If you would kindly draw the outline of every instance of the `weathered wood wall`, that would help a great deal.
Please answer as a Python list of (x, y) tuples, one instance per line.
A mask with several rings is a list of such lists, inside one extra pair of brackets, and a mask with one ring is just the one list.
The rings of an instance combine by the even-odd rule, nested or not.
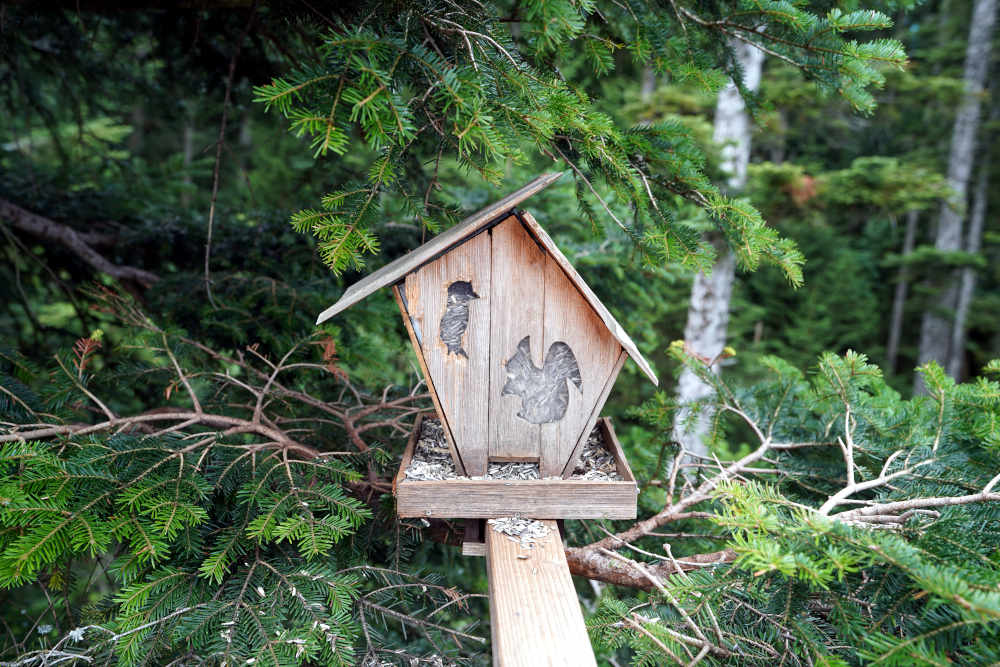
[(516, 351), (519, 342), (526, 336), (537, 343), (531, 354), (532, 362), (541, 367), (544, 351), (541, 344), (544, 318), (544, 288), (539, 278), (544, 271), (546, 255), (512, 215), (492, 230), (492, 248), (494, 267), (493, 302), (494, 306), (491, 348), (489, 395), (490, 427), (488, 437), (489, 456), (495, 460), (538, 460), (540, 456), (540, 427), (516, 416), (521, 407), (521, 399), (514, 395), (501, 395), (507, 380), (505, 363)]
[(468, 476), (485, 475), (489, 461), (539, 460), (542, 477), (571, 475), (574, 459), (597, 417), (625, 357), (623, 349), (553, 252), (548, 252), (515, 214), (409, 273), (403, 282), (401, 307), (447, 433)]
[[(490, 369), (491, 295), (491, 242), (488, 234), (481, 234), (405, 277), (405, 293), (409, 315), (421, 330), (420, 347), (437, 396), (467, 473), (474, 476), (486, 474), (487, 454), (484, 437), (488, 430), (487, 402), (483, 398), (489, 384)], [(459, 282), (467, 282), (476, 296), (472, 298), (454, 298), (449, 306), (449, 287)], [(442, 325), (446, 317), (452, 320), (451, 329), (455, 327), (454, 320), (464, 320), (466, 328), (455, 340), (455, 330), (442, 338)]]

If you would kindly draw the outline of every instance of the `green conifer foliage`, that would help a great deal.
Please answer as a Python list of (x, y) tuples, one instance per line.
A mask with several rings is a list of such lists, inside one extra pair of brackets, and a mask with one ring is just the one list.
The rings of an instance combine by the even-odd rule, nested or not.
[[(809, 376), (777, 358), (764, 359), (768, 375), (754, 386), (729, 387), (677, 344), (673, 354), (716, 386), (717, 439), (738, 439), (747, 428), (756, 449), (736, 463), (715, 461), (696, 482), (697, 492), (709, 496), (704, 521), (687, 522), (685, 529), (725, 536), (730, 550), (718, 558), (732, 563), (664, 576), (646, 600), (626, 600), (607, 595), (590, 623), (595, 641), (608, 650), (628, 643), (640, 664), (661, 664), (664, 653), (681, 658), (703, 648), (708, 661), (761, 664), (780, 659), (796, 664), (877, 665), (993, 664), (1000, 656), (1000, 460), (996, 446), (1000, 383), (985, 378), (957, 385), (934, 363), (922, 369), (931, 396), (905, 400), (884, 382), (880, 370), (859, 353), (824, 354)], [(663, 397), (644, 406), (643, 416), (655, 424), (668, 423), (674, 408)], [(619, 559), (647, 572), (656, 571), (647, 551)], [(667, 560), (685, 562), (684, 554), (674, 555), (666, 544)]]
[[(339, 184), (317, 207), (293, 215), (293, 227), (316, 237), (323, 260), (336, 273), (361, 266), (364, 256), (379, 248), (372, 227), (383, 214), (383, 199), (392, 195), (406, 216), (433, 231), (454, 216), (435, 199), (436, 169), (428, 175), (420, 163), (450, 157), (491, 184), (502, 183), (506, 165), (523, 163), (539, 153), (571, 171), (576, 181), (580, 210), (598, 228), (609, 218), (630, 235), (650, 263), (679, 262), (698, 268), (711, 267), (712, 253), (695, 230), (672, 215), (679, 197), (701, 206), (725, 236), (744, 268), (754, 268), (762, 262), (777, 264), (793, 284), (800, 283), (802, 257), (793, 243), (777, 235), (748, 203), (723, 196), (704, 174), (705, 157), (683, 125), (672, 121), (622, 128), (596, 105), (582, 85), (564, 76), (560, 67), (581, 51), (595, 77), (605, 76), (622, 56), (680, 82), (690, 81), (713, 93), (731, 77), (742, 80), (726, 39), (749, 41), (776, 58), (794, 64), (824, 88), (841, 94), (857, 111), (870, 112), (875, 104), (869, 88), (883, 84), (882, 67), (900, 67), (906, 59), (898, 41), (880, 38), (858, 43), (847, 35), (888, 28), (892, 21), (878, 10), (833, 8), (823, 15), (801, 3), (778, 1), (691, 6), (681, 3), (558, 2), (527, 1), (508, 7), (491, 3), (365, 4), (356, 8), (357, 21), (339, 23), (325, 36), (321, 61), (256, 88), (257, 100), (285, 115), (294, 134), (309, 137), (314, 155), (341, 154), (364, 147), (371, 155), (366, 177)], [(628, 207), (628, 217), (616, 215), (609, 201)]]
[[(898, 394), (860, 350), (879, 355), (888, 281), (904, 265), (918, 277), (944, 264), (982, 269), (987, 306), (996, 300), (993, 264), (972, 253), (897, 255), (892, 220), (943, 197), (933, 141), (957, 90), (946, 69), (962, 50), (950, 45), (900, 74), (878, 119), (863, 119), (882, 74), (903, 61), (884, 16), (846, 2), (833, 7), (790, 2), (560, 2), (308, 4), (300, 13), (275, 4), (153, 12), (38, 11), (24, 3), (0, 10), (0, 81), (10, 84), (0, 136), (0, 277), (0, 531), (0, 662), (20, 665), (476, 665), (490, 662), (482, 561), (457, 555), (458, 522), (398, 520), (389, 489), (416, 413), (430, 409), (391, 299), (369, 299), (319, 333), (312, 322), (373, 251), (392, 256), (554, 165), (569, 175), (533, 200), (532, 208), (660, 370), (687, 363), (715, 387), (711, 456), (684, 467), (668, 436), (676, 409), (667, 390), (626, 416), (652, 389), (623, 375), (610, 408), (641, 488), (638, 522), (566, 522), (567, 557), (577, 579), (595, 649), (606, 664), (891, 665), (993, 664), (1000, 662), (1000, 360), (988, 363), (973, 381), (957, 385), (932, 366), (923, 368), (930, 394), (913, 400)], [(704, 103), (734, 71), (726, 43), (743, 38), (768, 51), (764, 98), (747, 104), (776, 130), (757, 142), (774, 160), (752, 169), (751, 204), (719, 195)], [(762, 321), (762, 338), (705, 361), (668, 345), (683, 314), (684, 269), (712, 259), (697, 239), (706, 226), (720, 227), (745, 267), (766, 267), (747, 279), (737, 319), (746, 335)], [(32, 233), (10, 203), (84, 239), (111, 264), (154, 272), (160, 280), (129, 299), (65, 243)], [(214, 154), (229, 63), (235, 63), (211, 251), (214, 306), (205, 299), (205, 214), (213, 197)], [(897, 31), (921, 50), (940, 38), (934, 12), (962, 13), (930, 3)], [(994, 308), (980, 306), (978, 360), (996, 356)], [(645, 107), (635, 104), (638, 74), (647, 65), (661, 84)], [(795, 293), (800, 257), (784, 236), (797, 239), (815, 271)], [(820, 105), (802, 76), (841, 96)], [(707, 365), (732, 362), (721, 381)], [(339, 277), (313, 258), (313, 237), (323, 257)]]
[[(417, 393), (368, 397), (349, 385), (328, 338), (300, 340), (274, 360), (256, 345), (230, 356), (154, 323), (126, 296), (106, 290), (93, 295), (129, 329), (127, 344), (106, 350), (101, 332), (94, 332), (46, 368), (38, 368), (8, 350), (3, 353), (0, 418), (6, 425), (0, 436), (0, 590), (65, 598), (65, 605), (43, 611), (46, 633), (23, 639), (31, 649), (13, 657), (26, 661), (69, 660), (128, 665), (197, 661), (217, 664), (300, 665), (353, 665), (366, 650), (391, 642), (379, 630), (390, 623), (420, 623), (417, 609), (461, 601), (452, 590), (414, 572), (373, 565), (366, 554), (378, 536), (359, 536), (359, 528), (372, 521), (379, 506), (355, 491), (365, 472), (373, 479), (386, 462), (386, 452), (364, 443), (371, 433), (395, 426), (379, 419), (396, 412), (396, 419), (414, 414), (427, 398)], [(128, 415), (113, 411), (101, 396), (122, 382), (166, 398), (164, 408)], [(355, 452), (316, 447), (332, 436), (324, 427), (301, 428), (302, 423), (331, 423), (335, 418), (355, 431)], [(320, 401), (311, 392), (349, 394), (349, 402)], [(294, 377), (296, 368), (308, 368), (312, 379)], [(71, 599), (88, 601), (81, 609), (69, 604)], [(59, 635), (48, 638), (54, 622)], [(406, 548), (399, 534), (392, 541)]]
[(330, 458), (303, 460), (277, 450), (248, 448), (228, 437), (193, 440), (176, 433), (144, 436), (123, 433), (109, 437), (83, 435), (65, 440), (7, 442), (0, 451), (0, 526), (0, 585), (6, 588), (36, 581), (41, 572), (56, 570), (75, 559), (114, 556), (106, 566), (121, 587), (113, 601), (111, 621), (100, 629), (85, 629), (86, 637), (100, 643), (113, 634), (112, 646), (124, 665), (149, 662), (151, 654), (164, 661), (184, 646), (231, 663), (262, 656), (261, 664), (302, 664), (304, 656), (328, 664), (351, 664), (352, 647), (359, 629), (350, 611), (358, 590), (357, 576), (336, 571), (335, 546), (372, 515), (366, 505), (345, 493), (344, 483), (358, 478), (358, 472)]

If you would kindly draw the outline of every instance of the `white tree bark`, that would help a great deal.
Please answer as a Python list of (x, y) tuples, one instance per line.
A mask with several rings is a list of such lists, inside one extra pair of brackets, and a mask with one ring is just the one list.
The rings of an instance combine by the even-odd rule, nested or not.
[[(745, 186), (747, 170), (750, 155), (751, 121), (743, 100), (735, 84), (731, 82), (719, 92), (716, 108), (713, 138), (716, 143), (722, 145), (722, 169), (728, 173), (727, 185), (731, 192), (739, 191)], [(738, 42), (733, 45), (737, 58), (744, 71), (744, 86), (751, 91), (756, 91), (760, 83), (764, 53), (742, 42)]]
[[(997, 14), (997, 0), (975, 0), (974, 4), (964, 67), (964, 97), (955, 119), (948, 164), (948, 183), (955, 193), (954, 201), (942, 204), (934, 247), (942, 251), (962, 250), (963, 224), (969, 180), (974, 159), (981, 112), (981, 100), (990, 62), (991, 43)], [(959, 293), (959, 272), (951, 271), (938, 297), (930, 303), (923, 316), (918, 359), (921, 365), (932, 360), (948, 365), (951, 356), (953, 323), (949, 315), (957, 310)], [(915, 388), (919, 393), (923, 388), (918, 375)]]
[[(708, 359), (717, 359), (725, 345), (735, 265), (734, 258), (722, 239), (712, 241), (718, 250), (718, 261), (710, 274), (699, 272), (694, 278), (684, 336), (688, 350)], [(730, 192), (737, 192), (745, 186), (750, 153), (751, 121), (736, 85), (731, 82), (718, 95), (714, 125), (714, 140), (722, 146), (723, 169), (729, 174), (727, 184)], [(712, 414), (702, 407), (693, 417), (691, 409), (685, 407), (678, 411), (673, 428), (673, 437), (684, 449), (699, 455), (708, 454), (704, 440), (710, 429)], [(764, 53), (740, 41), (733, 46), (744, 73), (744, 85), (751, 90), (756, 90), (760, 82)], [(678, 381), (677, 398), (681, 405), (695, 403), (710, 396), (713, 390), (688, 369), (684, 369)], [(718, 373), (718, 364), (712, 369)]]
[(645, 102), (650, 100), (656, 88), (656, 74), (652, 67), (648, 65), (643, 69), (640, 99)]
[[(963, 372), (964, 348), (967, 316), (975, 289), (976, 273), (974, 267), (966, 267), (962, 269), (954, 324), (951, 337), (951, 346), (947, 368), (950, 375), (956, 378), (960, 377)], [(973, 203), (966, 247), (966, 252), (974, 254), (980, 252), (988, 199), (989, 163), (984, 163), (980, 168), (979, 178), (973, 196)]]

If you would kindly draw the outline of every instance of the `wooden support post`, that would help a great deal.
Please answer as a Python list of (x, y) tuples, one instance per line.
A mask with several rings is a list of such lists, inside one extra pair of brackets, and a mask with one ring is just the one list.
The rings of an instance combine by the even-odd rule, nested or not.
[(493, 653), (493, 665), (499, 667), (539, 667), (543, 666), (596, 667), (596, 662), (565, 556), (563, 545), (555, 520), (543, 521), (550, 530), (550, 535), (529, 549), (486, 526), (486, 543)]
[(466, 519), (464, 523), (465, 527), (462, 545), (462, 556), (486, 557), (486, 547), (482, 531), (484, 523), (483, 519)]

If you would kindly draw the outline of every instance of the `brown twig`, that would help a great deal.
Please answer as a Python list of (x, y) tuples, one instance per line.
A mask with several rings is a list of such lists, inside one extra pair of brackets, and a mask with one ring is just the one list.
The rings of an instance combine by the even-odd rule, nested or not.
[(222, 113), (216, 147), (216, 152), (213, 173), (213, 181), (207, 227), (207, 233), (204, 257), (204, 267), (206, 294), (214, 310), (218, 308), (213, 296), (211, 288), (210, 261), (215, 212), (220, 180), (220, 170), (232, 90), (236, 67), (243, 43), (257, 16), (257, 0), (254, 0), (247, 22), (237, 41), (235, 49), (230, 60), (225, 90)]
[[(614, 560), (596, 549), (582, 548), (569, 548), (565, 551), (571, 574), (611, 584), (650, 591), (654, 588), (649, 579), (632, 570), (623, 568), (616, 564)], [(681, 568), (688, 571), (733, 562), (737, 554), (729, 548), (719, 551), (685, 556)], [(655, 576), (662, 579), (678, 572), (672, 563), (666, 562), (647, 566), (647, 570)]]

